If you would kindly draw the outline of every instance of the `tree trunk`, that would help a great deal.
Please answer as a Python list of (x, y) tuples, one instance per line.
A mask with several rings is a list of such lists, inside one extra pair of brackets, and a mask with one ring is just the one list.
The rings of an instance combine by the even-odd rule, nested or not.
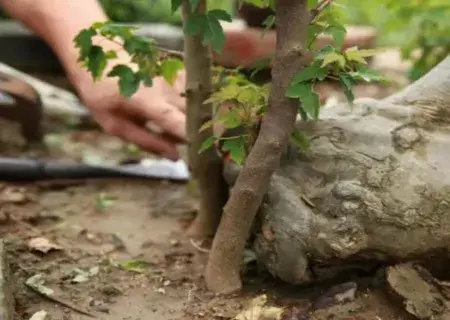
[[(199, 150), (202, 142), (213, 134), (212, 129), (208, 129), (199, 133), (200, 126), (212, 118), (212, 105), (202, 103), (210, 96), (212, 88), (211, 79), (211, 72), (212, 61), (210, 48), (202, 44), (201, 36), (185, 36), (184, 59), (186, 74), (187, 122), (188, 144), (188, 160), (190, 169), (194, 178), (198, 183), (200, 194), (200, 209), (188, 232), (191, 235), (201, 237), (214, 235), (220, 221), (222, 210), (227, 198), (227, 188), (222, 173), (222, 161), (213, 148), (207, 150), (199, 154)], [(190, 13), (190, 4), (188, 0), (182, 2), (184, 22), (188, 20)], [(206, 0), (200, 0), (196, 12), (201, 13), (206, 11)]]
[[(254, 247), (259, 260), (274, 275), (285, 281), (296, 284), (306, 283), (332, 277), (345, 270), (365, 268), (376, 263), (390, 263), (433, 256), (443, 252), (448, 255), (450, 246), (450, 56), (421, 79), (399, 93), (382, 100), (358, 99), (353, 108), (343, 104), (323, 110), (320, 122), (300, 122), (297, 127), (311, 138), (311, 149), (306, 154), (291, 146), (290, 151), (283, 157), (281, 166), (272, 177), (267, 195), (260, 207), (258, 226)], [(226, 179), (231, 184), (236, 178), (231, 168), (225, 168)], [(237, 185), (243, 185), (239, 180), (248, 179), (244, 170), (237, 180)], [(268, 161), (258, 152), (260, 164)], [(247, 167), (255, 160), (252, 156)]]
[(240, 272), (243, 259), (243, 253), (246, 241), (255, 216), (268, 187), (272, 175), (279, 165), (281, 155), (289, 140), (290, 135), (294, 128), (295, 120), (298, 108), (298, 100), (286, 98), (285, 93), (290, 84), (292, 78), (306, 61), (303, 55), (307, 29), (310, 19), (306, 0), (278, 0), (275, 5), (276, 21), (283, 21), (276, 26), (277, 38), (276, 52), (272, 72), (272, 90), (268, 108), (261, 125), (261, 130), (231, 193), (230, 198), (226, 204), (221, 222), (213, 242), (205, 275), (206, 282), (210, 290), (219, 293), (229, 293), (241, 288)]

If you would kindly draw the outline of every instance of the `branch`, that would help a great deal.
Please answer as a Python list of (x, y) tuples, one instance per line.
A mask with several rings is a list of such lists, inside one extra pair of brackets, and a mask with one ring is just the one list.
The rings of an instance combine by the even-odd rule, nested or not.
[(179, 51), (167, 49), (162, 47), (156, 46), (154, 46), (157, 50), (167, 55), (167, 56), (171, 56), (174, 57), (179, 58), (183, 61), (185, 56), (184, 53)]
[[(199, 154), (199, 150), (203, 141), (214, 134), (211, 127), (199, 133), (202, 125), (212, 118), (212, 105), (203, 103), (212, 93), (212, 55), (209, 46), (203, 45), (202, 35), (187, 36), (185, 31), (184, 46), (184, 62), (186, 73), (187, 124), (187, 132), (189, 144), (188, 149), (188, 158), (189, 166), (193, 176), (198, 183), (201, 198), (199, 211), (189, 230), (190, 235), (202, 238), (214, 235), (222, 214), (222, 209), (228, 196), (228, 188), (222, 174), (222, 161), (212, 147)], [(184, 28), (192, 13), (189, 0), (182, 1)], [(199, 0), (197, 9), (198, 13), (205, 12), (207, 8), (207, 0)]]
[(315, 20), (325, 8), (329, 6), (333, 1), (334, 0), (322, 0), (317, 4), (315, 8), (314, 8), (310, 11), (311, 17), (310, 24), (312, 24), (316, 21)]

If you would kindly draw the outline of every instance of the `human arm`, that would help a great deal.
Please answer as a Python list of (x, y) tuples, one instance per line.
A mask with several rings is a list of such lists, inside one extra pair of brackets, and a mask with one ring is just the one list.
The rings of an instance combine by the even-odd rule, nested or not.
[[(109, 19), (100, 5), (96, 0), (75, 1), (71, 0), (0, 0), (0, 4), (7, 13), (31, 29), (47, 43), (57, 55), (75, 89), (88, 107), (94, 117), (103, 127), (106, 131), (138, 145), (148, 150), (160, 153), (170, 158), (177, 158), (177, 154), (173, 140), (183, 141), (185, 137), (185, 116), (183, 112), (184, 100), (179, 94), (184, 88), (184, 79), (180, 78), (175, 86), (176, 91), (161, 79), (155, 79), (153, 88), (142, 88), (130, 99), (126, 99), (120, 96), (117, 85), (117, 80), (109, 78), (97, 82), (93, 81), (90, 74), (78, 64), (78, 50), (74, 47), (73, 39), (81, 29), (89, 27), (92, 23)], [(131, 63), (127, 54), (115, 43), (101, 39), (94, 40), (106, 50), (116, 50), (119, 54), (119, 58), (125, 63)], [(149, 132), (145, 127), (146, 121), (151, 121), (162, 129), (173, 138), (164, 138)]]

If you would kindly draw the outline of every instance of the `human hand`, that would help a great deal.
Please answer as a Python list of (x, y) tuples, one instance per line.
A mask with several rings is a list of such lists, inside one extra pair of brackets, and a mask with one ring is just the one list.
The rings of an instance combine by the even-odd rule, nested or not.
[[(130, 98), (123, 97), (120, 93), (116, 78), (105, 78), (99, 81), (85, 83), (79, 86), (79, 93), (83, 101), (90, 110), (93, 117), (103, 128), (108, 133), (138, 146), (147, 151), (153, 152), (170, 159), (177, 160), (179, 155), (175, 144), (186, 141), (185, 124), (185, 100), (180, 94), (184, 92), (185, 80), (185, 74), (182, 70), (172, 86), (162, 78), (154, 78), (152, 87), (142, 87)], [(148, 123), (157, 127), (161, 132), (149, 131)]]

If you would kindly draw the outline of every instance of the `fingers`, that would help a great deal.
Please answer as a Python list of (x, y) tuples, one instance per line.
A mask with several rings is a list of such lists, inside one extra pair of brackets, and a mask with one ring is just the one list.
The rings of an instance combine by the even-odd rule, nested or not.
[(186, 141), (186, 115), (176, 107), (164, 100), (152, 101), (150, 104), (148, 99), (140, 98), (137, 99), (124, 110), (125, 111), (131, 114), (135, 117), (139, 117), (151, 121), (159, 127), (166, 133), (182, 141)]
[(99, 116), (97, 120), (103, 127), (106, 132), (134, 144), (147, 151), (155, 153), (172, 160), (179, 160), (179, 155), (174, 143), (169, 139), (155, 135), (151, 133), (143, 127), (140, 126), (125, 118), (115, 117), (110, 114), (106, 114)]
[(167, 97), (168, 101), (167, 102), (171, 104), (184, 113), (186, 109), (186, 99), (178, 94), (173, 94)]
[(178, 75), (177, 79), (175, 81), (173, 86), (176, 91), (179, 95), (183, 94), (185, 92), (186, 80), (186, 74), (184, 70), (183, 70), (179, 72)]

